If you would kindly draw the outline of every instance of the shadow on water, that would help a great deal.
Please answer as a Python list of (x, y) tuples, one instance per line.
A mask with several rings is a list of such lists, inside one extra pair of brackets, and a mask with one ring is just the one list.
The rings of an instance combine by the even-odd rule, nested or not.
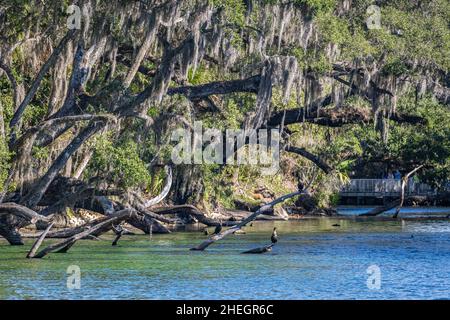
[[(103, 241), (80, 240), (67, 254), (52, 254), (41, 260), (28, 260), (24, 258), (33, 241), (27, 241), (27, 246), (13, 247), (0, 240), (0, 298), (7, 299), (237, 299), (413, 299), (421, 298), (428, 299), (450, 298), (450, 273), (448, 266), (450, 259), (450, 225), (448, 221), (355, 221), (351, 219), (333, 219), (322, 218), (283, 222), (254, 222), (252, 227), (244, 228), (246, 234), (231, 236), (213, 245), (206, 252), (194, 252), (187, 250), (205, 238), (202, 232), (185, 232), (166, 235), (153, 235), (151, 242), (148, 236), (125, 236), (116, 248), (111, 246), (112, 235), (102, 236)], [(280, 240), (272, 252), (261, 255), (241, 255), (243, 251), (270, 243), (270, 233), (275, 225), (278, 230)], [(69, 290), (66, 285), (68, 276), (66, 272), (69, 265), (78, 265), (81, 270), (81, 289)], [(377, 265), (381, 271), (381, 289), (372, 291), (367, 285), (367, 267)]]

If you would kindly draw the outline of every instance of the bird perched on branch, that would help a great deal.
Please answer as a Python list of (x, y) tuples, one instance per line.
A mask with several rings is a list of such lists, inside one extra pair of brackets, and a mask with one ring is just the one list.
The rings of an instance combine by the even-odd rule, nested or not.
[(273, 245), (274, 244), (277, 243), (278, 239), (277, 230), (276, 232), (276, 227), (274, 227), (271, 237), (271, 241)]

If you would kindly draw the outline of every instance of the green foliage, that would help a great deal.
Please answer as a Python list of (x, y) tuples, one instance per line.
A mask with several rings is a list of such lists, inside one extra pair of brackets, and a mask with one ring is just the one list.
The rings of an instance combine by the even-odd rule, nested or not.
[(245, 22), (245, 13), (246, 9), (245, 6), (244, 1), (238, 0), (208, 0), (212, 5), (217, 8), (223, 10), (224, 15), (227, 23), (234, 24), (239, 26), (243, 26)]
[(325, 74), (331, 71), (332, 69), (332, 65), (328, 58), (322, 53), (320, 53), (317, 57), (307, 59), (310, 61), (309, 66), (311, 70), (318, 74)]
[(422, 164), (426, 166), (423, 170), (419, 171), (418, 176), (423, 180), (435, 186), (442, 186), (450, 176), (450, 114), (447, 107), (441, 105), (431, 98), (420, 99), (416, 104), (413, 96), (403, 96), (398, 103), (399, 111), (421, 116), (426, 120), (426, 124), (420, 125), (399, 124), (391, 121), (389, 127), (389, 133), (387, 143), (383, 142), (374, 128), (370, 126), (358, 126), (350, 128), (341, 133), (327, 150), (331, 150), (332, 154), (347, 155), (348, 159), (356, 159), (362, 155), (365, 160), (376, 159), (390, 159), (396, 162), (395, 166), (406, 171), (411, 170), (415, 167)]
[(139, 156), (138, 146), (133, 140), (121, 141), (116, 144), (107, 134), (96, 139), (94, 151), (89, 170), (91, 174), (96, 171), (103, 175), (110, 181), (115, 183), (124, 188), (140, 186), (146, 187), (150, 182), (150, 176), (145, 164)]
[(8, 173), (10, 166), (10, 162), (12, 154), (9, 151), (6, 141), (1, 136), (0, 139), (0, 192), (4, 191), (4, 184), (6, 180), (8, 177)]
[(332, 14), (327, 12), (317, 17), (316, 22), (320, 30), (322, 40), (327, 43), (330, 42), (334, 44), (341, 45), (349, 41), (351, 37), (349, 30), (349, 24), (348, 20), (338, 17)]
[(33, 146), (32, 151), (32, 155), (34, 159), (40, 160), (44, 160), (48, 158), (50, 154), (49, 153), (49, 148), (45, 147), (43, 147)]
[(297, 4), (304, 4), (314, 12), (314, 14), (325, 13), (327, 13), (332, 12), (336, 5), (336, 0), (295, 0), (294, 2)]

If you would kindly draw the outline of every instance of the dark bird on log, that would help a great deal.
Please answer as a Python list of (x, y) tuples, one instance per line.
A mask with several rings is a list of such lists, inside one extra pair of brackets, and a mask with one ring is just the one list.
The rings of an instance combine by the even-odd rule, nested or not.
[(216, 227), (214, 233), (215, 234), (219, 234), (222, 230), (222, 224), (220, 220), (219, 223)]
[(276, 226), (273, 230), (271, 237), (271, 241), (273, 245), (274, 244), (277, 243), (278, 239), (277, 231), (276, 230)]

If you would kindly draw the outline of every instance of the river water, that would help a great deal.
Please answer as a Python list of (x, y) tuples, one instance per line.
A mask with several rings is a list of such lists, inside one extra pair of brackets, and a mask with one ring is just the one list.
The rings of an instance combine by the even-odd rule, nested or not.
[[(79, 242), (66, 254), (51, 254), (43, 259), (28, 260), (24, 258), (33, 241), (28, 239), (25, 247), (12, 247), (0, 239), (0, 299), (7, 299), (450, 299), (450, 223), (448, 219), (428, 221), (383, 221), (321, 218), (284, 222), (255, 222), (252, 227), (245, 228), (246, 234), (231, 236), (213, 245), (204, 252), (193, 252), (188, 249), (201, 242), (205, 237), (201, 232), (183, 232), (166, 235), (140, 236), (125, 236), (116, 248), (111, 246), (112, 235), (102, 235), (103, 241), (84, 240)], [(260, 255), (244, 255), (242, 251), (268, 244), (273, 225), (278, 228), (280, 240), (271, 253)], [(67, 268), (72, 265), (79, 266), (81, 272), (80, 289), (67, 289)], [(368, 274), (367, 270), (379, 270), (379, 288), (371, 281), (378, 273)], [(351, 213), (350, 208), (345, 208), (347, 214)], [(43, 245), (54, 242), (48, 239)]]

